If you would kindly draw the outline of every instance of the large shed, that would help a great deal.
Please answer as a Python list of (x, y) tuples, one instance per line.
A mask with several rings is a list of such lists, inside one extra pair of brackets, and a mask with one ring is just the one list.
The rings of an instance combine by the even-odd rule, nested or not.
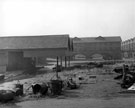
[(73, 45), (71, 40), (68, 34), (63, 34), (65, 35), (50, 35), (32, 36), (16, 36), (4, 37), (0, 37), (0, 72), (3, 72), (7, 70), (5, 69), (11, 70), (22, 69), (26, 68), (30, 66), (33, 60), (36, 61), (37, 57), (43, 57), (48, 58), (46, 57), (55, 58), (60, 58), (70, 56), (73, 50)]

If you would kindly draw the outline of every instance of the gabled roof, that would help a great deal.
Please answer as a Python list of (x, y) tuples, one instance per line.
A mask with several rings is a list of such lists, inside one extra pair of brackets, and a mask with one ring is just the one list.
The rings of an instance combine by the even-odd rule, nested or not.
[(76, 38), (78, 39), (74, 38), (74, 43), (79, 43), (92, 42), (121, 42), (121, 37), (120, 36), (116, 36), (106, 37), (98, 36), (100, 37), (90, 37)]
[(0, 37), (0, 49), (30, 49), (45, 48), (68, 48), (69, 39), (69, 35), (65, 35), (67, 34), (63, 35), (48, 35), (32, 36), (18, 36), (4, 37)]

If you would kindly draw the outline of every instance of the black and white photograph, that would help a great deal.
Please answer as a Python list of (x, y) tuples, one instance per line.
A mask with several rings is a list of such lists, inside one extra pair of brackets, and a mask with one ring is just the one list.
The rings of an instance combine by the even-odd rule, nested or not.
[(0, 0), (0, 108), (135, 108), (135, 0)]

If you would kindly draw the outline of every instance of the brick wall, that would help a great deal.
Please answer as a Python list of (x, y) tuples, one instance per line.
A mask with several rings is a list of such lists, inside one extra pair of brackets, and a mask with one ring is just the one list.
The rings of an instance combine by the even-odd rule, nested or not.
[(119, 42), (97, 42), (93, 43), (95, 42), (90, 43), (86, 42), (88, 43), (74, 43), (74, 52), (79, 53), (84, 55), (88, 58), (90, 58), (93, 56), (91, 55), (98, 54), (102, 55), (104, 59), (121, 59), (121, 43)]

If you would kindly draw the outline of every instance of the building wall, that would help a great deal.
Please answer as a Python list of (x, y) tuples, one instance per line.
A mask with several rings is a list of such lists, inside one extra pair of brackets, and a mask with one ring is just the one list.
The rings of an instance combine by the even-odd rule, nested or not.
[(104, 59), (121, 59), (121, 43), (119, 42), (94, 42), (88, 43), (88, 42), (86, 43), (74, 43), (74, 50), (77, 54), (78, 53), (85, 55), (87, 58), (91, 58), (93, 56), (91, 55), (98, 54), (102, 55)]
[(8, 60), (7, 69), (8, 71), (15, 70), (19, 70), (26, 69), (30, 67), (32, 62), (32, 58), (24, 58), (23, 53), (24, 52), (14, 51), (9, 51), (8, 54)]
[(132, 38), (122, 42), (121, 46), (122, 52), (124, 54), (122, 54), (124, 58), (135, 58), (135, 37), (133, 38)]
[(58, 56), (65, 56), (66, 54), (67, 49), (65, 48), (61, 49), (61, 48), (57, 49), (33, 49), (27, 50), (29, 49), (21, 50), (7, 50), (8, 54), (7, 52), (7, 61), (8, 59), (7, 65), (7, 69), (8, 71), (15, 70), (23, 70), (21, 69), (25, 70), (33, 66), (33, 62), (35, 62), (35, 65), (45, 65), (45, 58), (47, 57), (51, 57), (56, 58)]
[(7, 56), (7, 52), (5, 51), (0, 51), (0, 73), (2, 73), (6, 72), (6, 68), (8, 61)]
[(36, 65), (39, 66), (43, 66), (47, 65), (46, 57), (36, 57)]
[(15, 70), (13, 69), (17, 70), (21, 68), (22, 68), (22, 64), (23, 54), (22, 52), (8, 52), (8, 63), (7, 70)]

